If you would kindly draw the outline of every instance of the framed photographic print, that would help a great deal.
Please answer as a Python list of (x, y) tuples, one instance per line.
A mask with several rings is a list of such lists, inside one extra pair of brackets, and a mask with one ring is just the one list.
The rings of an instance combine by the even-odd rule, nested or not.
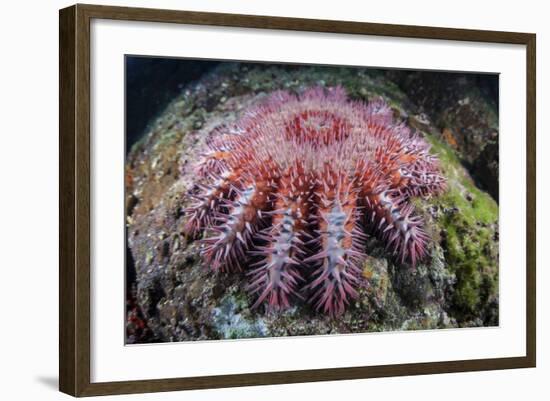
[(82, 5), (60, 10), (60, 391), (76, 396), (147, 392), (531, 367), (535, 367), (535, 34)]

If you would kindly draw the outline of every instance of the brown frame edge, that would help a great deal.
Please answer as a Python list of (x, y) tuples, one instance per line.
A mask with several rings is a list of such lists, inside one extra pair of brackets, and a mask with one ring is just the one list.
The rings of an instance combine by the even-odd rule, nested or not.
[[(536, 361), (536, 225), (536, 34), (352, 22), (166, 10), (88, 5), (78, 4), (61, 10), (59, 16), (60, 97), (59, 110), (60, 129), (59, 144), (60, 157), (59, 172), (59, 249), (60, 257), (59, 274), (59, 391), (75, 396), (86, 396), (198, 389), (337, 380), (519, 368), (536, 367)], [(90, 131), (90, 22), (92, 18), (221, 26), (372, 35), (381, 36), (519, 44), (527, 47), (527, 251), (526, 356), (520, 357), (325, 369), (131, 381), (90, 383)]]

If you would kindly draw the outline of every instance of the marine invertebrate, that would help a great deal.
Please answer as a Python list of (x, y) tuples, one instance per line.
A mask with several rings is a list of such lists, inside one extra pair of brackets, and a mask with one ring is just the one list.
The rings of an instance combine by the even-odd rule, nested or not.
[(258, 106), (250, 110), (235, 124), (214, 130), (196, 170), (198, 181), (190, 195), (195, 201), (186, 211), (187, 219), (185, 230), (189, 236), (203, 235), (201, 252), (208, 265), (219, 271), (247, 270), (250, 292), (256, 296), (254, 307), (265, 302), (272, 309), (289, 307), (292, 297), (305, 298), (318, 309), (332, 315), (340, 315), (357, 293), (362, 280), (361, 267), (365, 257), (365, 239), (371, 235), (378, 237), (401, 263), (414, 266), (418, 260), (425, 257), (429, 240), (421, 217), (416, 214), (409, 198), (439, 193), (445, 188), (445, 180), (440, 173), (437, 158), (429, 153), (429, 144), (404, 124), (395, 122), (390, 107), (381, 99), (366, 103), (350, 101), (341, 87), (309, 89), (297, 96), (284, 91), (275, 92)]

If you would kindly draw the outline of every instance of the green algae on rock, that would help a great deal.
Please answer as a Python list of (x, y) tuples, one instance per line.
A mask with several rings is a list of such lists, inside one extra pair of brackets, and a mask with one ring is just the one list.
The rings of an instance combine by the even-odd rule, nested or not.
[(465, 170), (456, 168), (458, 159), (447, 146), (432, 138), (433, 150), (440, 155), (446, 177), (451, 180), (448, 191), (440, 198), (434, 200), (434, 206), (442, 208), (452, 208), (452, 210), (435, 221), (443, 234), (442, 241), (445, 247), (448, 268), (458, 276), (453, 298), (455, 313), (463, 320), (479, 318), (494, 325), (498, 324), (498, 313), (494, 310), (498, 302), (498, 225), (499, 211), (498, 206), (491, 196), (475, 187), (474, 183)]

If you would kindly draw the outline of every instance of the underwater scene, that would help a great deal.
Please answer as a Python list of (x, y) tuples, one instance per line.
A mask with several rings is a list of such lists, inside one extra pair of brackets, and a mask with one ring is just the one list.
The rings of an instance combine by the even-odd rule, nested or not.
[(499, 326), (499, 79), (498, 74), (405, 70), (362, 67), (243, 62), (125, 56), (126, 161), (125, 168), (126, 258), (126, 344), (316, 335)]

